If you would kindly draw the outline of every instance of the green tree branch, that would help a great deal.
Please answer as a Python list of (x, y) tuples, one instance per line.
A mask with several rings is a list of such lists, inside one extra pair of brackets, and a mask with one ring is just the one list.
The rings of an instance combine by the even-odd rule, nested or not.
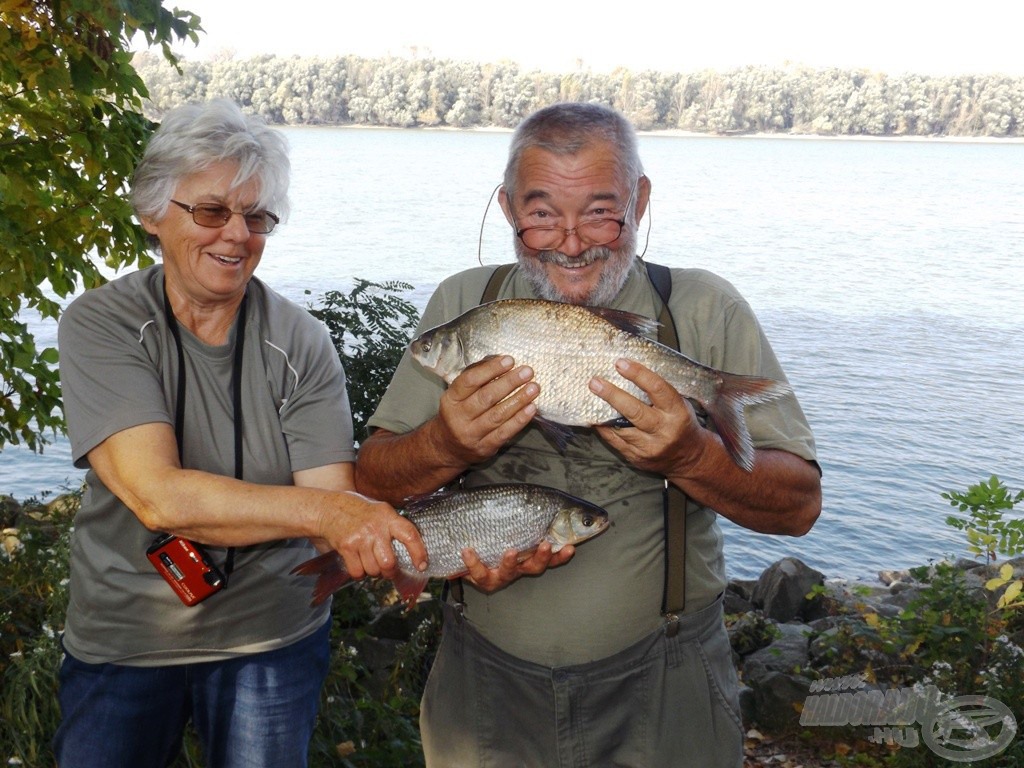
[(143, 235), (133, 222), (126, 187), (153, 125), (141, 112), (147, 89), (132, 64), (131, 39), (139, 32), (150, 46), (160, 44), (164, 57), (177, 67), (170, 43), (187, 39), (198, 42), (199, 18), (190, 12), (164, 9), (160, 3), (143, 0), (10, 0), (0, 5), (0, 298), (0, 446), (24, 442), (35, 451), (47, 443), (43, 432), (64, 430), (55, 348), (38, 348), (34, 335), (20, 317), (24, 310), (38, 311), (44, 318), (57, 318), (62, 297), (106, 281), (101, 266), (114, 269), (150, 263)]

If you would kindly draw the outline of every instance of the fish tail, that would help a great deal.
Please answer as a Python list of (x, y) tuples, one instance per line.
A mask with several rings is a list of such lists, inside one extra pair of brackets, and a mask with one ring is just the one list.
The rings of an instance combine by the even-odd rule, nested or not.
[(413, 608), (423, 592), (428, 580), (427, 575), (419, 575), (409, 574), (404, 571), (400, 571), (392, 581), (396, 590), (409, 610)]
[(334, 593), (352, 580), (351, 576), (345, 567), (343, 559), (336, 551), (330, 551), (304, 562), (292, 569), (291, 574), (308, 576), (313, 575), (318, 576), (313, 592), (311, 606), (316, 606), (321, 604)]
[(704, 406), (728, 453), (739, 466), (749, 472), (754, 468), (754, 449), (746, 421), (745, 409), (747, 405), (771, 401), (791, 393), (789, 384), (771, 379), (724, 373), (719, 373), (720, 381), (714, 398)]

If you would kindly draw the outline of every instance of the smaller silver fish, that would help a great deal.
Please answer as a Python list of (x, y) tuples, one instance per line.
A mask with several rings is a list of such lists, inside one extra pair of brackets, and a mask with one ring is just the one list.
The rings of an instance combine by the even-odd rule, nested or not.
[[(429, 578), (453, 578), (467, 572), (461, 552), (470, 547), (489, 568), (497, 567), (506, 551), (513, 548), (524, 556), (546, 540), (555, 552), (568, 544), (576, 544), (602, 533), (609, 525), (607, 513), (601, 508), (556, 489), (532, 484), (501, 484), (466, 490), (444, 491), (410, 500), (401, 511), (419, 530), (428, 554), (428, 568), (423, 572), (416, 570), (404, 545), (392, 540), (400, 573), (393, 581), (404, 602), (411, 607), (421, 594)], [(330, 551), (303, 563), (292, 570), (293, 574), (318, 576), (313, 595), (312, 605), (318, 605), (351, 580), (340, 554)]]

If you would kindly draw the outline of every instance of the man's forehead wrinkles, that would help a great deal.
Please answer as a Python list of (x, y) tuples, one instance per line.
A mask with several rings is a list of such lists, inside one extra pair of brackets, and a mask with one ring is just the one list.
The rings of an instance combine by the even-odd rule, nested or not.
[[(523, 203), (528, 203), (535, 200), (552, 201), (557, 197), (547, 190), (543, 189), (533, 189), (526, 192), (523, 198)], [(598, 201), (614, 201), (618, 200), (620, 196), (617, 192), (611, 191), (593, 191), (583, 199), (587, 203)]]

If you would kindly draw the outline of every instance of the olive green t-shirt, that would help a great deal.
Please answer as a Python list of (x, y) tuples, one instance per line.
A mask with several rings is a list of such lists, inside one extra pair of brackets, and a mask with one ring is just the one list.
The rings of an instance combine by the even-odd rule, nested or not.
[[(317, 630), (328, 618), (329, 604), (311, 608), (310, 580), (289, 575), (292, 567), (317, 554), (308, 539), (290, 539), (237, 549), (227, 588), (188, 608), (148, 561), (145, 551), (155, 537), (91, 470), (72, 538), (70, 596), (64, 640), (68, 652), (84, 662), (145, 666), (218, 660), (235, 655), (283, 647)], [(292, 485), (294, 472), (356, 459), (343, 369), (326, 329), (307, 312), (254, 279), (249, 283), (242, 377), (243, 480), (259, 484)], [(163, 312), (163, 269), (156, 265), (84, 293), (65, 311), (59, 326), (60, 366), (65, 410), (75, 464), (87, 469), (89, 451), (115, 432), (146, 423), (174, 423), (178, 377), (177, 349)], [(237, 323), (228, 345), (208, 346), (181, 327), (186, 369), (184, 467), (234, 476), (234, 423), (230, 384)], [(226, 550), (209, 547), (216, 565), (224, 566)]]
[[(465, 478), (467, 487), (509, 481), (554, 486), (601, 506), (608, 512), (612, 526), (599, 536), (578, 546), (574, 559), (537, 577), (525, 577), (490, 595), (465, 585), (465, 616), (490, 641), (514, 656), (549, 666), (583, 663), (615, 654), (659, 627), (664, 575), (663, 544), (663, 477), (631, 468), (590, 430), (577, 430), (564, 455), (533, 424), (490, 461), (472, 468)], [(734, 373), (753, 374), (784, 380), (784, 374), (748, 304), (728, 282), (706, 271), (673, 269), (670, 306), (683, 354), (703, 364)], [(408, 433), (435, 415), (445, 383), (419, 366), (406, 352), (369, 426), (397, 433)], [(696, 611), (712, 603), (725, 588), (726, 579), (721, 532), (712, 509), (698, 508), (687, 516), (686, 611)], [(813, 436), (796, 398), (788, 396), (774, 402), (746, 408), (747, 420), (755, 447), (781, 449), (815, 461)], [(420, 331), (442, 324), (478, 304), (493, 267), (481, 267), (458, 274), (442, 282), (429, 302), (420, 323)], [(639, 260), (612, 307), (657, 319), (661, 303)], [(498, 298), (537, 298), (517, 267), (504, 279)]]

